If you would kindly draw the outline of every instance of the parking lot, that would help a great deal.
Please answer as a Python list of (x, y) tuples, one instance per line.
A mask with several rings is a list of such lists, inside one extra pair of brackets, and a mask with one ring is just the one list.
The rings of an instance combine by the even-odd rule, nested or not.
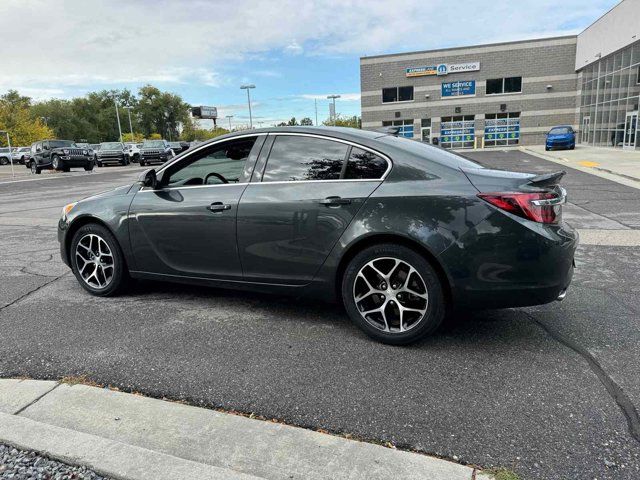
[[(22, 376), (48, 380), (81, 374), (96, 382), (148, 395), (250, 413), (310, 428), (326, 430), (433, 454), (470, 464), (507, 467), (529, 479), (631, 479), (640, 478), (640, 355), (640, 249), (627, 241), (640, 231), (640, 190), (569, 168), (563, 184), (570, 194), (565, 217), (589, 239), (595, 231), (602, 240), (579, 246), (575, 278), (565, 301), (537, 307), (460, 314), (443, 332), (412, 347), (394, 347), (374, 342), (352, 325), (340, 307), (307, 300), (158, 283), (137, 283), (128, 294), (110, 300), (88, 296), (59, 258), (56, 227), (61, 207), (68, 202), (134, 180), (143, 167), (133, 166), (96, 169), (96, 174), (79, 171), (26, 176), (12, 183), (5, 166), (0, 173), (0, 377)], [(471, 157), (490, 167), (547, 173), (560, 169), (558, 165), (515, 150), (471, 153)]]

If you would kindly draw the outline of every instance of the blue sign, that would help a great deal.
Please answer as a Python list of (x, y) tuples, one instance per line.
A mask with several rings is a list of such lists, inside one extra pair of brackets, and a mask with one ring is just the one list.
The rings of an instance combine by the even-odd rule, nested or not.
[(437, 74), (438, 76), (447, 75), (448, 73), (448, 68), (447, 64), (439, 64), (437, 67)]
[(442, 97), (463, 96), (475, 95), (475, 80), (465, 81), (442, 82), (441, 95)]

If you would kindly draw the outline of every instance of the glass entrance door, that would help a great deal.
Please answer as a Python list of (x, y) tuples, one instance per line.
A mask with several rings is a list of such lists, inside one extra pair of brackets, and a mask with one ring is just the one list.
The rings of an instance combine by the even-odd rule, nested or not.
[(628, 149), (633, 149), (636, 147), (636, 143), (638, 120), (638, 111), (628, 112), (626, 116), (624, 135), (623, 142), (623, 148)]
[(431, 127), (424, 127), (422, 128), (421, 129), (421, 138), (422, 142), (427, 143), (431, 143)]
[(590, 117), (588, 116), (584, 116), (583, 119), (582, 123), (581, 138), (581, 143), (586, 144), (590, 143), (589, 142), (589, 135), (590, 121)]

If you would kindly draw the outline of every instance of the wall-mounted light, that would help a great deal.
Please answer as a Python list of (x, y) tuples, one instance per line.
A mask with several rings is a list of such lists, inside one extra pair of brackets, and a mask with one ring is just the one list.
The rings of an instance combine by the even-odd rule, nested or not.
[(430, 98), (430, 94), (425, 94), (425, 99), (429, 99)]
[(550, 90), (554, 87), (550, 84), (547, 84), (545, 88), (547, 89), (545, 90)]

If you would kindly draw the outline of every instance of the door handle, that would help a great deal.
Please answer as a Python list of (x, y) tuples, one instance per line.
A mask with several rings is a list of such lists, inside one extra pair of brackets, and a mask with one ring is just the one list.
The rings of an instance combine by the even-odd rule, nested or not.
[(228, 204), (224, 204), (221, 202), (215, 202), (206, 208), (209, 210), (214, 213), (218, 212), (222, 212), (226, 210), (230, 210), (232, 205)]
[(351, 204), (351, 199), (347, 198), (342, 198), (338, 196), (331, 196), (319, 201), (320, 204), (330, 207), (333, 206), (338, 206)]

